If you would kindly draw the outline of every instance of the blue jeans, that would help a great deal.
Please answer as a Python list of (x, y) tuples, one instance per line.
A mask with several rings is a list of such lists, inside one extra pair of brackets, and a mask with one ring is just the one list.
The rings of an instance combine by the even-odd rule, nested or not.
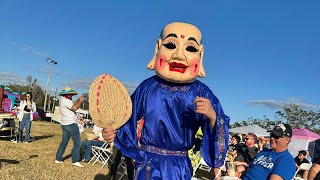
[(61, 142), (56, 155), (56, 160), (61, 161), (62, 161), (62, 155), (63, 155), (66, 148), (71, 137), (74, 143), (74, 146), (72, 150), (72, 163), (73, 163), (79, 162), (80, 156), (80, 152), (81, 142), (79, 129), (77, 124), (73, 123), (74, 124), (66, 125), (61, 125), (62, 131), (63, 132), (62, 137), (62, 142)]
[(22, 141), (22, 139), (23, 129), (26, 128), (26, 135), (24, 141), (29, 142), (30, 140), (30, 134), (31, 124), (30, 115), (29, 113), (25, 113), (21, 121), (20, 122), (19, 126), (18, 141)]
[(104, 143), (103, 141), (89, 140), (84, 140), (86, 141), (82, 141), (81, 146), (83, 147), (84, 153), (84, 157), (85, 161), (90, 161), (92, 157), (92, 146), (96, 146), (101, 147)]

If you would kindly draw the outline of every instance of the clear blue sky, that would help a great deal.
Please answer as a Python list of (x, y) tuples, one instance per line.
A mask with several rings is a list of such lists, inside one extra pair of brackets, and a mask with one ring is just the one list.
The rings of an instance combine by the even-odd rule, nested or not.
[(202, 32), (205, 49), (204, 63), (207, 74), (205, 78), (200, 80), (209, 86), (221, 102), (226, 114), (230, 116), (232, 123), (252, 117), (261, 118), (264, 114), (273, 120), (274, 112), (280, 109), (282, 105), (289, 103), (297, 103), (303, 107), (315, 110), (320, 110), (320, 85), (319, 81), (320, 73), (319, 69), (320, 65), (320, 1), (316, 0), (303, 1), (299, 0), (270, 0), (266, 1), (242, 0), (171, 1), (167, 0), (157, 1), (107, 1), (103, 0), (87, 1), (72, 0), (68, 1), (57, 0), (53, 1), (45, 0), (22, 1), (2, 0), (0, 4), (0, 83), (25, 83), (25, 76), (32, 75), (44, 87), (46, 86), (49, 66), (45, 59), (49, 57), (58, 61), (51, 74), (50, 90), (56, 88), (60, 91), (64, 86), (68, 85), (81, 92), (86, 92), (92, 80), (102, 73), (109, 73), (124, 83), (131, 90), (145, 79), (153, 75), (154, 71), (148, 71), (146, 66), (153, 54), (155, 43), (162, 28), (167, 24), (174, 21), (182, 21), (197, 25)]

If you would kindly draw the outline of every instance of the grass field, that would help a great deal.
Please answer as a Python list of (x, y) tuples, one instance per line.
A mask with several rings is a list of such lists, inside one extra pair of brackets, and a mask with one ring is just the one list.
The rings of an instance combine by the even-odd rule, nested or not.
[[(55, 156), (56, 152), (61, 141), (62, 131), (59, 124), (50, 122), (36, 121), (32, 121), (31, 136), (33, 142), (27, 144), (23, 143), (14, 143), (10, 141), (13, 138), (0, 138), (0, 180), (23, 179), (42, 179), (40, 180), (49, 179), (76, 179), (80, 180), (87, 179), (108, 179), (106, 175), (108, 171), (106, 166), (100, 171), (101, 164), (97, 163), (95, 165), (82, 163), (86, 167), (82, 168), (76, 167), (71, 165), (71, 150), (73, 146), (72, 140), (70, 140), (67, 148), (63, 157), (64, 164), (54, 164)], [(86, 127), (85, 131), (90, 132)]]
[[(97, 163), (93, 166), (91, 164), (81, 163), (86, 167), (81, 168), (71, 165), (71, 152), (73, 145), (72, 139), (70, 140), (64, 155), (63, 158), (65, 164), (56, 164), (54, 163), (56, 152), (61, 141), (62, 132), (60, 124), (50, 122), (38, 121), (33, 121), (32, 123), (31, 134), (32, 142), (27, 144), (23, 143), (14, 143), (9, 140), (14, 138), (6, 138), (0, 137), (0, 180), (13, 180), (17, 179), (40, 180), (66, 180), (64, 179), (73, 180), (94, 180), (92, 179), (101, 180), (105, 180), (110, 179), (107, 177), (108, 169), (106, 165), (101, 171), (101, 164)], [(200, 169), (197, 173), (197, 176), (202, 179), (213, 179), (213, 174)], [(90, 132), (90, 128), (85, 128), (85, 132)], [(84, 140), (83, 133), (81, 139)], [(17, 119), (15, 124), (18, 124)], [(123, 179), (127, 179), (125, 176)]]

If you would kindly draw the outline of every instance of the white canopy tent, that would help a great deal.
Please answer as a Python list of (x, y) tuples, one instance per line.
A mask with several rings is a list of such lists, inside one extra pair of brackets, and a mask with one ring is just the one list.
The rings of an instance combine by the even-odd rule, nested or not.
[(266, 130), (256, 125), (248, 125), (250, 126), (245, 126), (229, 129), (229, 132), (240, 134), (244, 134), (253, 133), (259, 137), (264, 136), (262, 137), (269, 136), (270, 136), (270, 133)]
[[(56, 106), (55, 109), (52, 119), (52, 121), (54, 121), (60, 123), (61, 123), (61, 116), (59, 108), (59, 106)], [(75, 112), (78, 114), (83, 114), (85, 115), (85, 119), (88, 119), (89, 113), (89, 111), (88, 110), (84, 110), (80, 108)]]

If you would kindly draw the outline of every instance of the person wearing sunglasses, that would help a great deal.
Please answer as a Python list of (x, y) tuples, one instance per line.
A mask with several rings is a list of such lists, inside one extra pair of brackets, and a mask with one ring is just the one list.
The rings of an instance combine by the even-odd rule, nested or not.
[(237, 151), (238, 152), (240, 148), (240, 143), (239, 145), (240, 139), (241, 138), (237, 135), (233, 135), (231, 139), (231, 143), (228, 147), (227, 153), (231, 155), (234, 159), (237, 155)]
[[(298, 156), (295, 157), (296, 169), (298, 169), (301, 164), (304, 163), (311, 163), (306, 159), (307, 153), (305, 150), (301, 150), (300, 152), (299, 150)], [(298, 176), (304, 178), (302, 179), (307, 179), (308, 173), (310, 171), (306, 170), (299, 170), (297, 174)]]
[(289, 124), (278, 124), (273, 129), (270, 134), (270, 143), (271, 149), (265, 149), (258, 153), (250, 165), (248, 171), (244, 173), (243, 180), (257, 180), (255, 179), (264, 180), (291, 180), (295, 173), (295, 163), (294, 159), (288, 150), (288, 146), (291, 140), (292, 134), (292, 130)]
[(249, 164), (250, 164), (257, 154), (258, 152), (258, 148), (254, 145), (256, 145), (257, 137), (254, 133), (248, 133), (245, 139), (245, 146), (241, 147), (238, 151), (238, 155), (235, 159), (236, 161), (235, 163), (238, 174), (241, 175), (241, 173), (247, 169), (248, 169)]
[(33, 97), (31, 92), (27, 92), (25, 96), (25, 100), (24, 100), (20, 102), (19, 111), (20, 109), (19, 115), (17, 116), (19, 120), (19, 124), (18, 141), (16, 142), (22, 142), (22, 136), (24, 128), (26, 129), (26, 133), (25, 137), (23, 141), (25, 143), (29, 143), (30, 141), (30, 135), (31, 123), (33, 119), (33, 113), (36, 112), (36, 106), (35, 102), (32, 101), (32, 97)]

